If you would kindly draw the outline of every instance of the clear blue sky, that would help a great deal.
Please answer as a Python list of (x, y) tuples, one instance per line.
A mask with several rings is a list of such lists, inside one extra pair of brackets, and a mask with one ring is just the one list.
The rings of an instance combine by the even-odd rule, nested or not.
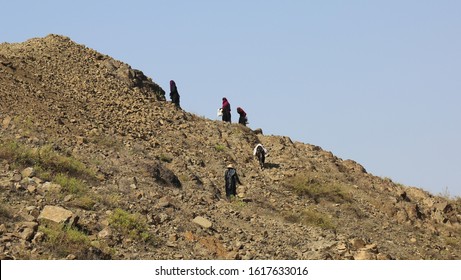
[(376, 1), (320, 1), (273, 1), (269, 0), (195, 1), (23, 1), (19, 0), (2, 2), (0, 42), (19, 42), (53, 33), (69, 36), (72, 40), (127, 63), (151, 77), (168, 92), (170, 79), (175, 79), (181, 96), (181, 104), (185, 110), (216, 120), (216, 111), (225, 95), (233, 108), (233, 121), (237, 120), (236, 107), (240, 106), (247, 110), (251, 128), (262, 128), (265, 134), (286, 135), (295, 140), (320, 146), (343, 159), (352, 159), (360, 163), (372, 174), (389, 178), (406, 185), (419, 187), (436, 194), (448, 192), (453, 196), (461, 196), (461, 1), (390, 0)]

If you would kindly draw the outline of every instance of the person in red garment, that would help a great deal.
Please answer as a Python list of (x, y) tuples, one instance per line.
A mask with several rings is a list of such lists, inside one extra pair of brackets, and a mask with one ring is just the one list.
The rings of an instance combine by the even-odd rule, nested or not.
[(247, 116), (246, 112), (240, 107), (239, 108), (238, 106), (237, 111), (240, 116), (239, 117), (239, 124), (241, 124), (245, 126), (246, 126), (247, 122), (247, 120), (248, 120), (246, 116)]
[(227, 99), (227, 98), (224, 97), (222, 100), (223, 101), (222, 104), (222, 120), (226, 122), (231, 122), (231, 108), (230, 104)]

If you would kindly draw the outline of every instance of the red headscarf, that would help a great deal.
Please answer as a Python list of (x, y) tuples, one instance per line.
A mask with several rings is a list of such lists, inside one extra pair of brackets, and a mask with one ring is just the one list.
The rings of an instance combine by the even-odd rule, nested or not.
[(241, 116), (246, 117), (246, 113), (240, 106), (239, 108), (238, 106), (237, 111)]
[(230, 111), (230, 104), (227, 99), (227, 98), (224, 97), (222, 100), (223, 100), (222, 107), (222, 108), (225, 112), (226, 110)]

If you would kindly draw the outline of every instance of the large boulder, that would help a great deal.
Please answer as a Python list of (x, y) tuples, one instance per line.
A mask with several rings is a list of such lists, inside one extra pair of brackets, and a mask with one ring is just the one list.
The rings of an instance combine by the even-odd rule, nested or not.
[(66, 209), (59, 206), (54, 206), (48, 205), (44, 207), (44, 208), (41, 212), (38, 218), (38, 220), (42, 221), (43, 220), (50, 221), (59, 224), (64, 224), (68, 223), (72, 224), (76, 223), (77, 218), (76, 218), (72, 212)]

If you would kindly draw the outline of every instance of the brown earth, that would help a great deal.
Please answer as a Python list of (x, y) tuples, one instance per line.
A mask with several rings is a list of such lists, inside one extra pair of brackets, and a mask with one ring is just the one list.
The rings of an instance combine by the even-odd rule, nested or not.
[[(317, 146), (292, 141), (289, 137), (267, 136), (240, 125), (206, 119), (178, 109), (165, 99), (165, 92), (142, 72), (62, 36), (51, 35), (17, 44), (2, 43), (0, 50), (0, 259), (384, 259), (457, 259), (461, 257), (460, 201), (430, 194), (418, 188), (407, 187), (370, 174), (359, 164), (351, 160), (343, 160)], [(224, 170), (228, 163), (235, 164), (243, 185), (238, 187), (238, 197), (229, 202), (225, 198), (223, 184)], [(261, 170), (252, 155), (253, 146), (261, 142), (269, 151), (266, 168)]]

